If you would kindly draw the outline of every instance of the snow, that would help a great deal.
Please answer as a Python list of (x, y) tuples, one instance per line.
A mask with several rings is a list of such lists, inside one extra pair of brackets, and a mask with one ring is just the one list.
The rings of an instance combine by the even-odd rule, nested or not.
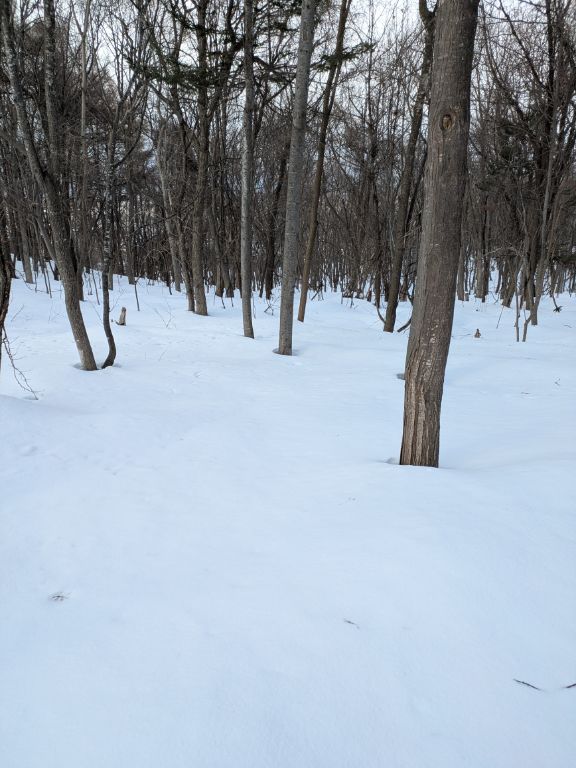
[[(544, 299), (539, 327), (529, 329), (527, 344), (515, 343), (512, 312), (494, 302), (458, 304), (444, 396), (440, 470), (398, 466), (403, 399), (402, 373), (407, 334), (383, 334), (373, 306), (331, 295), (309, 304), (306, 323), (295, 328), (295, 356), (272, 355), (277, 342), (278, 305), (255, 300), (255, 341), (243, 339), (240, 304), (210, 298), (208, 319), (185, 312), (185, 297), (139, 282), (140, 313), (131, 286), (116, 280), (113, 317), (126, 305), (127, 327), (115, 327), (119, 365), (92, 374), (80, 371), (57, 283), (52, 298), (15, 281), (8, 328), (14, 354), (39, 400), (17, 386), (5, 357), (0, 378), (0, 763), (3, 768), (561, 768), (572, 765), (576, 748), (576, 690), (563, 687), (576, 682), (576, 536), (574, 490), (576, 407), (576, 299), (562, 296), (560, 314)], [(83, 308), (99, 361), (107, 354), (94, 295)], [(407, 320), (409, 309), (401, 306), (399, 324)]]

